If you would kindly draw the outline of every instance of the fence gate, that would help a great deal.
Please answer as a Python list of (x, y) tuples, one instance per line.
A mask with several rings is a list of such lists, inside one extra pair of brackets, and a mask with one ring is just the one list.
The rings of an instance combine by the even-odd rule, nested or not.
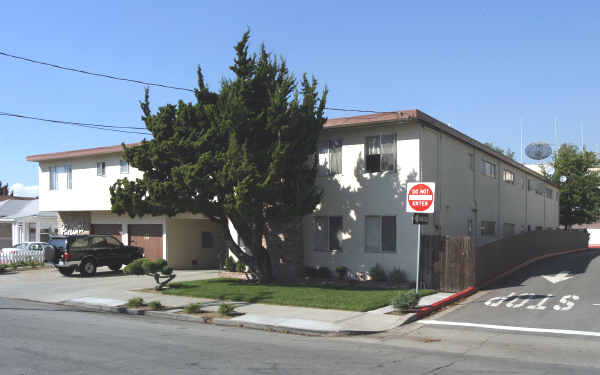
[(457, 292), (475, 284), (475, 263), (471, 237), (454, 237), (434, 235), (432, 236), (422, 236), (421, 243), (421, 253), (420, 282), (421, 286), (446, 292)]

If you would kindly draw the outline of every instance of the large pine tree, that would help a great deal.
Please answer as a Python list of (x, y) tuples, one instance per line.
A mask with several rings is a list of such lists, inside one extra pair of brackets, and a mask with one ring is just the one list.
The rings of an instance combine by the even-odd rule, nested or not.
[[(269, 282), (272, 278), (272, 267), (264, 239), (268, 233), (270, 224), (292, 222), (312, 212), (321, 197), (321, 192), (315, 185), (317, 167), (315, 156), (319, 134), (325, 121), (324, 112), (327, 89), (320, 96), (316, 79), (309, 80), (306, 75), (299, 81), (290, 73), (284, 60), (276, 58), (261, 45), (259, 54), (248, 54), (249, 31), (235, 47), (236, 57), (230, 69), (235, 74), (233, 79), (223, 79), (219, 92), (212, 92), (205, 86), (202, 71), (198, 68), (198, 87), (195, 91), (196, 102), (162, 106), (154, 115), (150, 110), (147, 89), (145, 99), (141, 104), (144, 122), (154, 138), (134, 148), (124, 148), (125, 158), (135, 167), (144, 172), (144, 177), (135, 181), (119, 180), (110, 188), (112, 209), (116, 214), (143, 215), (175, 215), (182, 212), (201, 213), (221, 224), (232, 250), (251, 270), (260, 281)], [(228, 226), (229, 219), (251, 252), (246, 254), (233, 241)]]

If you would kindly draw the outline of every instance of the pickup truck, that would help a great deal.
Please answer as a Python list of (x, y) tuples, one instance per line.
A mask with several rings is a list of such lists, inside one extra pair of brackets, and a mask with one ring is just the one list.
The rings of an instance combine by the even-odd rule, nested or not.
[(104, 266), (108, 266), (111, 270), (116, 271), (120, 269), (123, 264), (127, 264), (136, 259), (143, 257), (143, 248), (123, 245), (119, 240), (109, 235), (75, 235), (69, 236), (52, 237), (49, 242), (55, 249), (54, 265), (62, 275), (69, 276), (75, 271), (78, 270), (81, 276), (91, 276), (95, 274), (97, 267)]

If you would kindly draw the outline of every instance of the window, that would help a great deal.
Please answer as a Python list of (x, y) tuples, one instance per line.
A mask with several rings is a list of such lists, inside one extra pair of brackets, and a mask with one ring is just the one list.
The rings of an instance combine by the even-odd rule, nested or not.
[(534, 190), (534, 181), (530, 179), (528, 179), (527, 182), (527, 190), (530, 191)]
[(468, 161), (469, 169), (472, 171), (474, 171), (475, 166), (475, 162), (474, 153), (469, 153), (468, 156)]
[(493, 178), (496, 178), (496, 164), (487, 160), (483, 159), (482, 158), (481, 170), (482, 174)]
[(72, 167), (69, 165), (65, 165), (64, 167), (66, 175), (66, 188), (69, 190), (73, 189), (72, 188)]
[(325, 176), (329, 175), (342, 174), (342, 140), (331, 140), (325, 144), (320, 147), (319, 152), (319, 163), (320, 175)]
[(515, 235), (515, 224), (509, 223), (504, 223), (503, 226), (503, 236), (504, 238), (511, 237)]
[(553, 199), (553, 190), (549, 188), (546, 188), (546, 197), (549, 199)]
[(129, 165), (126, 161), (121, 159), (120, 162), (120, 173), (123, 174), (128, 174), (129, 172)]
[(470, 236), (473, 232), (473, 219), (468, 219), (467, 222), (467, 232)]
[(366, 232), (365, 249), (366, 251), (387, 252), (392, 252), (396, 251), (396, 216), (366, 216)]
[(106, 162), (104, 161), (100, 162), (97, 162), (97, 176), (105, 176), (106, 174)]
[(343, 221), (341, 216), (317, 216), (315, 219), (315, 249), (326, 251), (341, 250)]
[(92, 237), (90, 243), (92, 247), (104, 247), (108, 244), (107, 243), (104, 237)]
[(109, 237), (105, 237), (107, 244), (111, 246), (121, 246), (122, 244), (115, 238), (111, 236), (107, 236)]
[(40, 230), (40, 242), (49, 242), (51, 232), (51, 228), (49, 227), (41, 227)]
[(505, 169), (504, 170), (504, 178), (503, 178), (506, 183), (514, 184), (515, 182), (515, 173), (509, 170)]
[(496, 235), (495, 234), (496, 229), (495, 227), (496, 223), (493, 221), (481, 221), (481, 235), (490, 236)]
[(49, 190), (57, 190), (58, 186), (58, 181), (56, 167), (50, 167), (49, 170)]
[(388, 134), (386, 135), (382, 135), (367, 137), (365, 142), (366, 168), (367, 172), (396, 171), (396, 138), (395, 134)]
[(88, 246), (88, 237), (79, 237), (81, 238), (77, 238), (71, 245), (71, 248), (84, 248)]
[(202, 248), (212, 248), (214, 247), (214, 243), (212, 233), (210, 232), (202, 232), (202, 236), (201, 240), (202, 244)]

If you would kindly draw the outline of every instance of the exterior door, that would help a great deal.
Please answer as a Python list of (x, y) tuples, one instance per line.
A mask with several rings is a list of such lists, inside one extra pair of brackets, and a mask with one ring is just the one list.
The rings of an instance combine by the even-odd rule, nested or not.
[(100, 235), (112, 235), (120, 241), (122, 241), (122, 224), (91, 224), (91, 231), (90, 229), (91, 234)]
[(128, 231), (129, 245), (141, 247), (144, 249), (144, 257), (154, 260), (160, 259), (163, 257), (162, 226), (161, 224), (130, 224), (128, 227)]

